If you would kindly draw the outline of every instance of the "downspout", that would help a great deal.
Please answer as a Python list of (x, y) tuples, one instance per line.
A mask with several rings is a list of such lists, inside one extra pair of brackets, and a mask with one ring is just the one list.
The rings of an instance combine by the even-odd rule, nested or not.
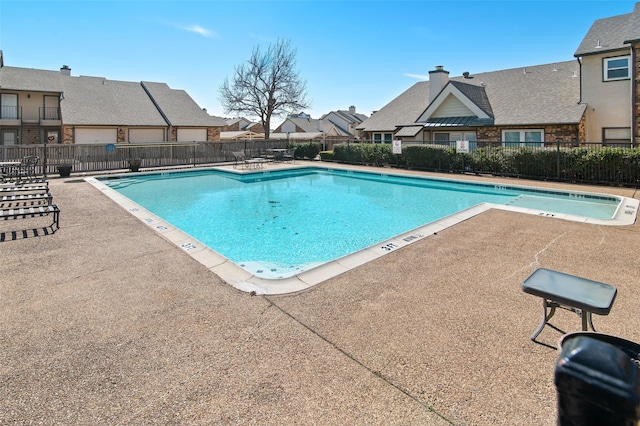
[(637, 125), (636, 122), (637, 115), (636, 110), (637, 98), (637, 94), (636, 67), (636, 50), (633, 43), (631, 45), (631, 62), (630, 66), (631, 70), (631, 123), (631, 130), (630, 134), (631, 140), (631, 148), (635, 148), (635, 137)]
[(579, 99), (578, 104), (581, 104), (582, 102), (582, 64), (580, 60), (580, 57), (576, 57), (576, 59), (579, 65), (580, 76), (579, 83)]
[[(579, 65), (579, 96), (578, 105), (582, 104), (582, 64), (580, 60), (580, 57), (576, 56), (576, 59)], [(586, 117), (588, 113), (588, 107), (583, 114), (584, 120), (585, 120), (584, 125), (584, 130), (585, 142), (587, 142), (587, 122)], [(578, 128), (576, 141), (580, 142), (580, 125), (578, 125)]]

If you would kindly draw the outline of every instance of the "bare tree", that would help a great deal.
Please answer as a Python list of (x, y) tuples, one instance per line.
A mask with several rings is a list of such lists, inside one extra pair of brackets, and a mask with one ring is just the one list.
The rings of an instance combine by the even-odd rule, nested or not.
[(246, 114), (254, 117), (258, 117), (265, 130), (265, 137), (269, 140), (271, 116), (280, 116), (298, 109), (308, 108), (310, 104), (306, 97), (306, 82), (302, 80), (296, 68), (296, 51), (291, 46), (290, 41), (280, 40), (275, 44), (270, 45), (265, 53), (261, 51), (259, 46), (254, 47), (251, 57), (247, 62), (236, 67), (232, 82), (227, 78), (219, 89), (220, 95), (219, 99), (226, 113)]

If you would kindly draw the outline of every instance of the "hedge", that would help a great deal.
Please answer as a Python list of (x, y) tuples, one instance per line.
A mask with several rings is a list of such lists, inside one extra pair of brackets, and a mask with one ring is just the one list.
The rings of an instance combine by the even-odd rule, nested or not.
[[(333, 147), (332, 160), (343, 163), (376, 166), (389, 166), (428, 171), (486, 173), (502, 176), (512, 176), (536, 179), (594, 183), (630, 186), (640, 183), (640, 148), (588, 147), (567, 148), (547, 147), (536, 148), (524, 147), (491, 147), (479, 148), (466, 153), (458, 153), (454, 147), (442, 146), (410, 145), (403, 147), (402, 154), (393, 154), (391, 144), (356, 144), (338, 144)], [(323, 160), (332, 154), (322, 153)]]

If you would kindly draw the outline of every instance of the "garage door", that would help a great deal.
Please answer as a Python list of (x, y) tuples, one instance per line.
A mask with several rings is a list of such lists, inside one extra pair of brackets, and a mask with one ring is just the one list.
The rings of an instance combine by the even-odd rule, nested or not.
[(75, 143), (80, 144), (100, 144), (117, 143), (117, 129), (91, 128), (75, 128)]
[(133, 143), (160, 142), (164, 142), (164, 129), (160, 128), (158, 129), (129, 129), (129, 141)]
[(202, 129), (178, 129), (177, 134), (177, 141), (207, 141), (207, 132), (206, 127)]

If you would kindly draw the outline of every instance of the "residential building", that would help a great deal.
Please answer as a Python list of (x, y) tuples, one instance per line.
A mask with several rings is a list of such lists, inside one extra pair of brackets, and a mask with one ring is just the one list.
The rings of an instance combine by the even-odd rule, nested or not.
[(417, 141), (452, 141), (459, 140), (493, 142), (505, 142), (511, 144), (553, 142), (557, 141), (576, 142), (584, 140), (583, 122), (585, 106), (579, 104), (579, 66), (575, 60), (557, 63), (475, 74), (465, 73), (461, 76), (449, 79), (449, 73), (442, 65), (429, 72), (429, 80), (416, 83), (357, 127), (363, 139), (377, 143), (389, 143), (394, 139)]
[(605, 144), (626, 144), (640, 141), (640, 93), (639, 89), (640, 69), (640, 60), (638, 56), (640, 48), (640, 3), (636, 3), (634, 10), (630, 13), (596, 20), (588, 31), (574, 54), (580, 64), (581, 74), (580, 102), (586, 106), (586, 140), (593, 142), (601, 142)]
[(640, 2), (631, 13), (596, 20), (582, 40), (573, 56), (578, 60), (474, 74), (467, 73), (449, 79), (449, 74), (441, 65), (429, 72), (429, 80), (416, 83), (357, 127), (363, 139), (377, 142), (390, 143), (393, 139), (408, 140), (460, 140), (510, 143), (567, 141), (572, 142), (594, 142), (609, 145), (635, 146), (640, 140)]
[(347, 132), (343, 131), (330, 121), (319, 119), (313, 119), (307, 114), (302, 113), (289, 115), (274, 131), (275, 134), (300, 133), (317, 134), (322, 136), (320, 137), (337, 137), (346, 138), (349, 136)]
[(322, 116), (320, 119), (329, 121), (339, 129), (353, 138), (357, 137), (357, 126), (359, 125), (368, 118), (367, 116), (356, 112), (356, 106), (350, 106), (348, 110), (342, 110), (332, 111)]
[(72, 76), (70, 68), (65, 65), (58, 71), (42, 70), (4, 66), (3, 56), (0, 50), (0, 145), (42, 143), (89, 144), (162, 142), (171, 141), (211, 141), (220, 139), (220, 131), (226, 123), (220, 118), (209, 116), (185, 91), (172, 89), (166, 83), (115, 81), (100, 77)]
[(223, 129), (223, 132), (231, 132), (246, 131), (250, 131), (254, 133), (264, 133), (264, 128), (261, 123), (253, 122), (243, 117), (225, 119), (226, 125)]

